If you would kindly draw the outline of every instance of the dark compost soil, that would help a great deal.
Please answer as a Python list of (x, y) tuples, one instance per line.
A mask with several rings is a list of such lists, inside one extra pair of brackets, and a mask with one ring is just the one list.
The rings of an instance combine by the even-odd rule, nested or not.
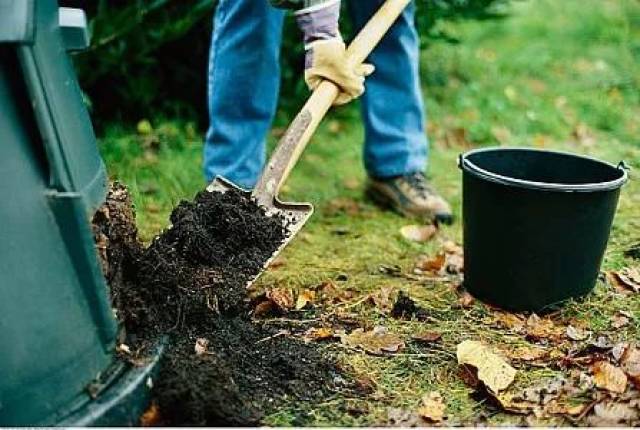
[(138, 239), (133, 208), (126, 188), (114, 183), (104, 206), (94, 216), (94, 232), (105, 275), (110, 286), (114, 306), (123, 328), (122, 341), (132, 352), (122, 356), (134, 362), (164, 335), (169, 339), (158, 377), (154, 382), (153, 395), (162, 425), (257, 425), (263, 416), (278, 407), (285, 398), (301, 401), (316, 401), (336, 391), (351, 387), (331, 358), (316, 347), (287, 336), (278, 336), (278, 329), (251, 320), (251, 308), (246, 295), (245, 284), (260, 271), (266, 261), (285, 239), (286, 227), (284, 219), (267, 216), (254, 202), (235, 192), (220, 193), (200, 192), (193, 202), (181, 202), (171, 215), (172, 225), (145, 248)]

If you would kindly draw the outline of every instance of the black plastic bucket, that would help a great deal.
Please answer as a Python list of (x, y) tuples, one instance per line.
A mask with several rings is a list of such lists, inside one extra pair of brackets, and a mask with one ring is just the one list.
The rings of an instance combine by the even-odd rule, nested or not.
[(622, 163), (618, 167), (592, 158), (559, 152), (519, 148), (491, 148), (471, 151), (460, 157), (460, 167), (463, 171), (463, 214), (464, 222), (465, 288), (479, 299), (508, 310), (519, 311), (540, 311), (558, 304), (567, 299), (584, 295), (591, 291), (595, 285), (605, 251), (621, 188), (628, 178)]

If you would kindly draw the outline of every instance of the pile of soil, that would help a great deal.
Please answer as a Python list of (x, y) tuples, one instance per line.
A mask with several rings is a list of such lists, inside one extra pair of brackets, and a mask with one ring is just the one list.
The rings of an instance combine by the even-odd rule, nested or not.
[(245, 284), (262, 270), (265, 262), (286, 238), (287, 227), (284, 219), (267, 215), (254, 202), (238, 192), (214, 193), (204, 191), (198, 194), (193, 202), (181, 202), (171, 215), (172, 225), (145, 248), (138, 239), (133, 208), (125, 186), (114, 184), (103, 207), (94, 216), (94, 232), (105, 275), (110, 285), (114, 306), (123, 328), (121, 340), (131, 352), (122, 357), (136, 363), (164, 335), (169, 339), (158, 378), (154, 381), (153, 396), (159, 411), (160, 424), (173, 426), (258, 425), (264, 415), (278, 407), (285, 398), (301, 401), (317, 401), (339, 390), (350, 390), (354, 387), (342, 375), (334, 360), (318, 348), (291, 337), (278, 335), (279, 329), (251, 320), (251, 306), (247, 298)]

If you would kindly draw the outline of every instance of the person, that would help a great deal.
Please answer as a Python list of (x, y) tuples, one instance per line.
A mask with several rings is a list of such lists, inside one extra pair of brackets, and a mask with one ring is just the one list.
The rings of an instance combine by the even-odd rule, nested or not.
[[(210, 124), (204, 146), (204, 171), (207, 182), (220, 175), (249, 190), (255, 185), (265, 162), (265, 140), (276, 111), (280, 80), (279, 55), (286, 9), (292, 9), (305, 42), (305, 80), (312, 90), (324, 78), (332, 81), (342, 90), (335, 104), (344, 104), (362, 95), (362, 113), (365, 129), (364, 162), (367, 173), (366, 195), (379, 205), (389, 207), (404, 215), (440, 223), (450, 223), (452, 219), (450, 206), (427, 181), (424, 171), (428, 160), (428, 143), (425, 128), (425, 115), (419, 76), (419, 39), (415, 26), (415, 3), (410, 4), (367, 60), (372, 64), (353, 65), (347, 60), (345, 46), (339, 31), (340, 0), (219, 0), (215, 14), (208, 74), (208, 89)], [(350, 0), (347, 6), (356, 29), (362, 28), (382, 4), (384, 0)], [(365, 93), (365, 78), (373, 72), (375, 65), (375, 72), (367, 80)]]

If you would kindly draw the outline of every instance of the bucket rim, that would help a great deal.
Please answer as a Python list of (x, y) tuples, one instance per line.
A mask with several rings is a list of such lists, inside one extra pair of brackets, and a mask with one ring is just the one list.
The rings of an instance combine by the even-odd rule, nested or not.
[[(566, 192), (588, 192), (609, 191), (619, 189), (628, 181), (628, 174), (627, 169), (622, 161), (616, 166), (611, 163), (589, 156), (558, 150), (551, 150), (522, 147), (490, 147), (486, 148), (480, 148), (468, 151), (459, 157), (459, 168), (479, 178), (500, 184), (535, 190)], [(568, 156), (594, 162), (608, 167), (622, 173), (619, 178), (609, 181), (592, 183), (578, 184), (555, 183), (524, 180), (502, 175), (483, 169), (472, 162), (468, 158), (476, 154), (490, 152), (506, 151), (505, 150), (511, 151), (534, 152)]]

